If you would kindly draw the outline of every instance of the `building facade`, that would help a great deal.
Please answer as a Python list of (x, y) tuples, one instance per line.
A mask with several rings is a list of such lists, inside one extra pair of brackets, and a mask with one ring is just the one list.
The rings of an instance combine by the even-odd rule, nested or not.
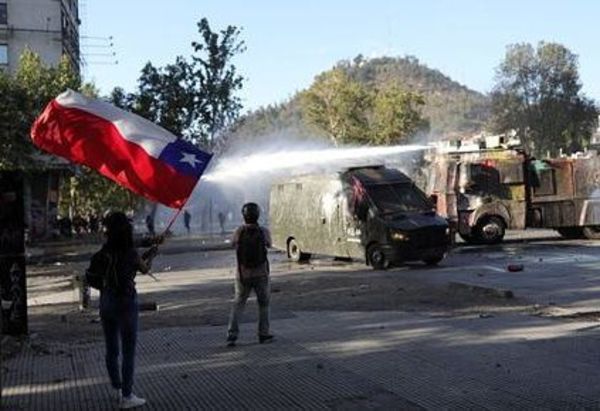
[[(0, 0), (0, 69), (13, 74), (18, 67), (21, 54), (27, 48), (38, 54), (46, 65), (56, 66), (61, 60), (62, 56), (66, 56), (75, 71), (79, 73), (81, 64), (79, 33), (79, 0)], [(56, 230), (58, 194), (62, 176), (68, 169), (68, 163), (56, 157), (40, 155), (39, 161), (45, 164), (43, 170), (23, 176), (24, 223), (27, 228), (27, 238), (33, 242), (50, 237)]]
[(80, 25), (78, 0), (0, 0), (0, 68), (14, 73), (18, 65), (19, 57), (25, 48), (29, 48), (40, 56), (43, 62), (50, 65), (57, 65), (63, 55), (67, 56), (75, 70), (79, 73), (81, 61), (79, 38), (79, 25)]

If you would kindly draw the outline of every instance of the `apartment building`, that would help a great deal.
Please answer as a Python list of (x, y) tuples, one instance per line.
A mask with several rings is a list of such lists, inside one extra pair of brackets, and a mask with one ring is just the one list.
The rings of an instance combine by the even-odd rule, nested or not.
[(66, 55), (75, 69), (79, 72), (80, 68), (79, 19), (78, 0), (0, 0), (0, 68), (13, 72), (18, 65), (19, 57), (24, 49), (28, 47), (39, 55), (46, 64), (55, 65), (60, 61), (62, 55)]

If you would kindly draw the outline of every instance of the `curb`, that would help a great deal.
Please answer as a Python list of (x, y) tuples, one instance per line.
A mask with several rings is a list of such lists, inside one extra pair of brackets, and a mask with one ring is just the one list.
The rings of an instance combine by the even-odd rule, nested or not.
[[(62, 262), (80, 262), (89, 260), (96, 251), (100, 249), (101, 245), (99, 244), (96, 250), (83, 252), (76, 254), (45, 254), (32, 256), (28, 256), (26, 259), (27, 264), (49, 263)], [(158, 254), (171, 255), (192, 252), (215, 251), (227, 250), (231, 249), (231, 244), (212, 244), (210, 245), (186, 246), (172, 247), (161, 249)]]

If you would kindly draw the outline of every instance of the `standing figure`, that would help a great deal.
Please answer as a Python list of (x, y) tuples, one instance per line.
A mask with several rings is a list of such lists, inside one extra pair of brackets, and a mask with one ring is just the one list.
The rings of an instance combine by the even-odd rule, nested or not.
[(95, 234), (98, 232), (99, 228), (99, 220), (97, 216), (97, 215), (93, 213), (89, 215), (88, 220), (88, 224), (90, 233)]
[(154, 223), (154, 219), (152, 215), (151, 214), (147, 215), (147, 216), (145, 221), (148, 232), (151, 236), (154, 236), (155, 234)]
[(232, 243), (236, 249), (237, 265), (235, 284), (235, 297), (230, 315), (227, 338), (228, 346), (235, 346), (239, 331), (239, 321), (250, 293), (253, 289), (256, 294), (259, 310), (258, 337), (260, 343), (271, 342), (274, 338), (269, 331), (269, 305), (270, 295), (269, 262), (267, 256), (267, 248), (271, 246), (271, 238), (269, 230), (257, 224), (260, 213), (257, 203), (246, 203), (242, 209), (242, 215), (245, 223), (236, 230), (233, 236)]
[(187, 231), (188, 235), (190, 234), (190, 229), (191, 215), (187, 209), (185, 210), (184, 211), (184, 225)]
[[(138, 299), (134, 280), (137, 272), (148, 273), (152, 260), (156, 253), (156, 246), (152, 247), (140, 257), (134, 245), (133, 236), (133, 228), (127, 216), (121, 212), (113, 212), (104, 221), (106, 229), (106, 241), (101, 250), (93, 256), (86, 276), (92, 286), (100, 290), (100, 314), (106, 345), (106, 366), (111, 384), (115, 391), (115, 398), (122, 409), (143, 405), (146, 401), (132, 393), (138, 322)], [(122, 351), (122, 362), (119, 368), (120, 351)]]
[(225, 234), (225, 215), (223, 212), (219, 212), (218, 214), (218, 218), (221, 231), (221, 234)]

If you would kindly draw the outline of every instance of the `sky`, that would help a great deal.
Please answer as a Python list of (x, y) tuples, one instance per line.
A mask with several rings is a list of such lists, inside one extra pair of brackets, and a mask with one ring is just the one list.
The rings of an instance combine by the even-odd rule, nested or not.
[[(284, 101), (311, 84), (315, 76), (344, 59), (351, 59), (359, 54), (369, 57), (413, 55), (428, 66), (477, 91), (490, 92), (494, 82), (494, 71), (503, 58), (508, 44), (524, 42), (536, 44), (540, 41), (561, 43), (579, 56), (580, 77), (585, 95), (600, 101), (600, 1), (590, 0), (451, 0), (367, 0), (238, 1), (216, 0), (80, 0), (84, 59), (88, 62), (84, 69), (85, 80), (92, 81), (106, 94), (116, 85), (133, 92), (142, 66), (149, 61), (158, 66), (172, 63), (178, 55), (188, 56), (192, 53), (191, 42), (198, 38), (196, 23), (203, 17), (207, 18), (214, 32), (232, 24), (242, 28), (241, 37), (248, 49), (233, 61), (245, 79), (244, 88), (240, 93), (245, 111)], [(115, 58), (101, 55), (115, 51)], [(112, 42), (112, 48), (98, 47)], [(116, 59), (119, 64), (107, 64)]]

